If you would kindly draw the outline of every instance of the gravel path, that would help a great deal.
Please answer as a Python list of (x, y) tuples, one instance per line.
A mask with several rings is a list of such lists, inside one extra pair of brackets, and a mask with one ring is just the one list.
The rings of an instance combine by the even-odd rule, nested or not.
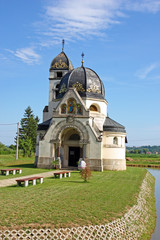
[(15, 178), (0, 180), (0, 187), (5, 187), (13, 185), (16, 185), (17, 184), (16, 179), (26, 178), (30, 177), (39, 176), (45, 177), (43, 178), (53, 176), (53, 173), (58, 172), (60, 171), (58, 170), (54, 171), (52, 171), (36, 174), (30, 175), (17, 177)]

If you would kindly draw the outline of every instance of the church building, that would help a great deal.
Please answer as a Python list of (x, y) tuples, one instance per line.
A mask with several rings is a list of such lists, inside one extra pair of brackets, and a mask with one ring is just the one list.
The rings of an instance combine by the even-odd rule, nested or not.
[(49, 101), (48, 106), (45, 106), (43, 112), (43, 122), (38, 125), (35, 164), (38, 168), (53, 168), (53, 161), (58, 159), (61, 166), (60, 168), (71, 169), (77, 166), (79, 159), (87, 159), (89, 162), (91, 170), (103, 171), (104, 170), (126, 170), (125, 149), (126, 132), (125, 127), (107, 116), (107, 107), (108, 103), (105, 97), (105, 89), (102, 81), (95, 71), (87, 67), (85, 68), (83, 59), (84, 55), (82, 53), (82, 65), (79, 67), (74, 69), (72, 63), (64, 51), (64, 40), (63, 45), (62, 52), (59, 54), (52, 60), (49, 71)]

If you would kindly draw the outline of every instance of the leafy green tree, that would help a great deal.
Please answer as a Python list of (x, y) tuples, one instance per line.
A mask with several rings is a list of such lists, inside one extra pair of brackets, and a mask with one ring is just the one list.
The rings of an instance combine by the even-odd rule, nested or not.
[(29, 156), (29, 158), (32, 154), (32, 144), (31, 139), (27, 136), (26, 135), (25, 139), (20, 139), (19, 144), (20, 142), (20, 145), (23, 150), (23, 156)]
[(148, 152), (148, 148), (143, 148), (144, 155), (145, 154)]
[(21, 126), (19, 130), (19, 146), (23, 151), (23, 155), (26, 156), (31, 156), (34, 151), (35, 153), (36, 149), (36, 133), (39, 120), (39, 118), (34, 116), (33, 111), (32, 111), (30, 106), (28, 106), (25, 110), (24, 116), (21, 120), (20, 124)]
[(10, 149), (15, 150), (16, 150), (16, 145), (11, 144), (9, 147)]
[(0, 142), (0, 149), (6, 148), (5, 147), (5, 145)]

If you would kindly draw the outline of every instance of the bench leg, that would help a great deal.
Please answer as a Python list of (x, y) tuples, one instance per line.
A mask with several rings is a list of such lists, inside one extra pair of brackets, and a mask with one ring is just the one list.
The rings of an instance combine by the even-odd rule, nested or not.
[(13, 170), (13, 175), (17, 174), (16, 173), (16, 170)]
[(43, 178), (40, 178), (40, 184), (44, 183), (43, 182)]
[(66, 178), (66, 173), (64, 173), (64, 178)]
[(68, 177), (72, 176), (71, 175), (70, 171), (68, 174)]
[(61, 175), (60, 173), (59, 178), (62, 179), (62, 174)]
[(22, 172), (21, 168), (19, 171), (19, 174), (23, 173)]
[(9, 171), (6, 171), (6, 176), (9, 175)]
[(33, 185), (36, 185), (36, 179), (33, 179)]
[(28, 180), (24, 182), (24, 186), (27, 187), (28, 185)]

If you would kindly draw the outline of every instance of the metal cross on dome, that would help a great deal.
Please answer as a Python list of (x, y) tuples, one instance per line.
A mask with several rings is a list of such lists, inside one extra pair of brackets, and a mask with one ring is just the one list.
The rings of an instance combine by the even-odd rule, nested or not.
[(63, 38), (62, 43), (62, 50), (64, 53), (64, 48), (65, 40)]
[(84, 54), (83, 51), (81, 55), (82, 57), (82, 66), (83, 68), (84, 60)]

